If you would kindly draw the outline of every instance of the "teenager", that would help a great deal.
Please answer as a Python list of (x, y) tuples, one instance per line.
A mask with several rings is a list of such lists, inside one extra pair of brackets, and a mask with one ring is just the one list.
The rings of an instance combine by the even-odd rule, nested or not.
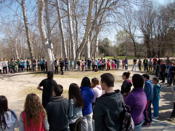
[(136, 71), (137, 63), (137, 59), (133, 59), (133, 64), (132, 71)]
[(51, 96), (52, 98), (53, 87), (57, 85), (56, 81), (54, 80), (53, 79), (53, 72), (49, 71), (47, 74), (47, 78), (41, 81), (41, 82), (38, 87), (38, 89), (42, 91), (42, 103), (44, 108), (46, 108), (47, 105), (50, 100)]
[(32, 93), (27, 95), (24, 107), (24, 111), (21, 113), (19, 123), (19, 127), (20, 125), (19, 131), (49, 131), (49, 127), (47, 119), (47, 116), (45, 110), (42, 105), (40, 101), (39, 96), (38, 96), (35, 94)]
[(58, 69), (59, 63), (57, 59), (54, 61), (55, 71), (55, 73), (58, 74)]
[(94, 97), (94, 95), (93, 91), (91, 87), (91, 83), (89, 78), (88, 77), (84, 77), (82, 80), (81, 85), (81, 95), (83, 99), (84, 106), (83, 107), (83, 111), (82, 109), (83, 113), (84, 119), (86, 121), (86, 125), (87, 127), (86, 126), (87, 131), (93, 131), (92, 118), (93, 111), (92, 106), (93, 101)]
[(126, 57), (124, 61), (126, 62), (124, 62), (125, 66), (125, 70), (128, 70), (128, 59)]
[(159, 115), (159, 106), (160, 96), (160, 92), (161, 86), (159, 84), (159, 79), (155, 77), (154, 79), (153, 77), (153, 85), (154, 83), (153, 90), (153, 94), (154, 92), (153, 99), (153, 107), (154, 111), (153, 115), (154, 119), (157, 119)]
[(82, 112), (83, 104), (83, 100), (80, 93), (80, 88), (77, 84), (73, 83), (69, 86), (69, 123), (70, 131), (75, 131), (76, 125), (78, 120), (80, 120), (83, 116)]
[(141, 131), (141, 128), (144, 122), (144, 112), (147, 102), (146, 94), (145, 93), (143, 89), (144, 81), (143, 77), (141, 75), (137, 74), (135, 74), (132, 78), (133, 85), (134, 87), (131, 93), (126, 97), (125, 102), (128, 107), (129, 107), (131, 114), (132, 117), (135, 125), (135, 131)]
[(152, 121), (152, 117), (151, 106), (153, 98), (153, 85), (151, 81), (150, 82), (150, 78), (148, 74), (143, 74), (143, 76), (145, 83), (144, 90), (147, 97), (147, 105), (145, 111), (145, 121), (144, 125), (146, 126), (150, 126), (150, 125)]
[(81, 63), (81, 68), (83, 72), (85, 69), (85, 64), (86, 64), (84, 60), (82, 60)]
[(129, 93), (130, 93), (132, 85), (132, 83), (129, 79), (130, 75), (130, 72), (124, 72), (122, 76), (123, 80), (124, 80), (122, 85), (121, 88), (121, 92), (124, 97), (124, 100)]
[(142, 71), (142, 61), (143, 60), (139, 59), (138, 64), (139, 71)]
[(144, 61), (143, 59), (144, 71), (148, 71), (148, 59), (145, 57)]
[(148, 64), (148, 71), (151, 72), (152, 72), (153, 68), (153, 63), (151, 58), (150, 57)]
[(17, 122), (18, 122), (16, 114), (15, 115), (14, 111), (10, 110), (8, 107), (8, 101), (6, 97), (1, 95), (0, 96), (0, 131), (14, 131), (15, 129), (16, 127), (17, 129)]
[(69, 70), (68, 66), (69, 68), (69, 62), (67, 58), (65, 58), (64, 63), (65, 67), (65, 71), (68, 71)]
[(46, 109), (48, 117), (49, 124), (50, 126), (50, 130), (48, 131), (69, 131), (69, 127), (68, 110), (69, 107), (68, 100), (63, 97), (62, 98), (63, 89), (62, 85), (58, 85), (53, 88), (53, 96), (47, 106)]
[(107, 60), (107, 70), (110, 70), (111, 64), (110, 60)]
[(98, 79), (97, 78), (93, 78), (91, 81), (91, 86), (93, 90), (94, 95), (93, 104), (95, 103), (97, 98), (101, 97), (101, 96), (103, 92), (100, 84)]
[(162, 59), (160, 66), (160, 79), (163, 81), (160, 83), (165, 83), (166, 71), (166, 66), (164, 61)]
[(64, 75), (64, 69), (63, 69), (65, 65), (64, 60), (63, 61), (61, 57), (59, 61), (61, 76), (62, 75)]
[(121, 128), (122, 122), (120, 118), (120, 115), (123, 111), (123, 98), (121, 94), (114, 91), (114, 84), (115, 80), (113, 75), (109, 73), (104, 73), (106, 74), (101, 75), (101, 84), (102, 88), (105, 92), (105, 94), (101, 96), (101, 97), (97, 99), (94, 109), (95, 130), (96, 131), (121, 131)]

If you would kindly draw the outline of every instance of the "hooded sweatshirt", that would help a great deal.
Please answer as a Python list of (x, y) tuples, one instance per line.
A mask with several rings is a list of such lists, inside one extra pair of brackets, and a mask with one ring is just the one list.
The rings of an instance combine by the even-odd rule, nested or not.
[(120, 93), (112, 92), (114, 93), (108, 93), (103, 95), (99, 98), (97, 100), (94, 109), (94, 113), (95, 127), (95, 131), (121, 131), (121, 128), (122, 122), (120, 118), (121, 118), (120, 115), (122, 111), (123, 113), (123, 106), (122, 106), (124, 102), (123, 97)]

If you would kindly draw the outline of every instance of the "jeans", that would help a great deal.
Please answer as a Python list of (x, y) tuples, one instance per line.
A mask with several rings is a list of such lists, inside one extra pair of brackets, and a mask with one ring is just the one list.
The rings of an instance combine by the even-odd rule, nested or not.
[(144, 110), (145, 121), (146, 125), (148, 123), (151, 123), (152, 122), (152, 118), (151, 105), (152, 102), (151, 101), (147, 101), (147, 105), (145, 111)]
[(154, 100), (153, 101), (153, 107), (154, 111), (153, 115), (154, 117), (158, 117), (159, 115), (159, 98), (158, 98)]
[(83, 117), (84, 120), (84, 124), (82, 126), (82, 131), (93, 131), (93, 124), (92, 113)]

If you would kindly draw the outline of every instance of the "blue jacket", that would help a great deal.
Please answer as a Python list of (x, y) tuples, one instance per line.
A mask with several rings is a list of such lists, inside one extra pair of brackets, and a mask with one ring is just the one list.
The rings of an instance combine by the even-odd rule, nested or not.
[(83, 99), (84, 104), (83, 111), (83, 116), (85, 116), (91, 114), (93, 112), (92, 105), (93, 100), (94, 96), (93, 90), (89, 87), (81, 87), (81, 95)]
[(161, 86), (158, 84), (157, 84), (153, 86), (154, 90), (153, 88), (154, 92), (153, 90), (154, 94), (153, 102), (155, 100), (159, 100), (160, 98), (160, 92)]
[(152, 101), (153, 99), (153, 85), (151, 80), (147, 80), (145, 83), (144, 90), (147, 97), (148, 102), (149, 101)]

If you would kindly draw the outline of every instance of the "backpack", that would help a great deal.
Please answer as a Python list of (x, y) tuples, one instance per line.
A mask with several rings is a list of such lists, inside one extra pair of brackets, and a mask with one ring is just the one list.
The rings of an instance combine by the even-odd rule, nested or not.
[(123, 106), (123, 111), (120, 116), (121, 120), (122, 120), (121, 131), (134, 131), (134, 123), (132, 118), (131, 115), (128, 110), (129, 110), (125, 104), (121, 105)]
[(83, 117), (82, 117), (78, 119), (77, 118), (75, 125), (75, 130), (73, 131), (81, 131), (82, 128), (81, 128), (84, 121), (83, 122)]

